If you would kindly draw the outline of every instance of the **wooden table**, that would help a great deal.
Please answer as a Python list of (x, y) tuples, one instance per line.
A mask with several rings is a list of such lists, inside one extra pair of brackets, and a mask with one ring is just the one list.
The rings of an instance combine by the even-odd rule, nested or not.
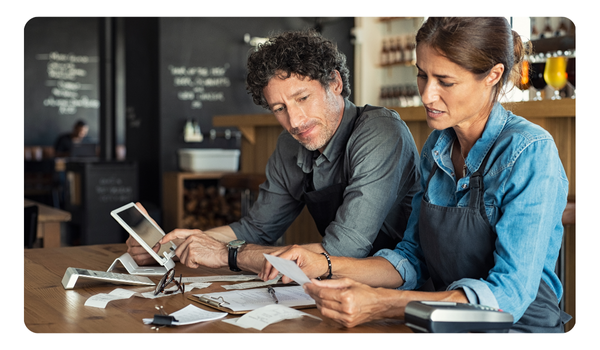
[[(115, 259), (126, 251), (126, 244), (102, 245), (24, 250), (24, 323), (31, 332), (40, 333), (142, 333), (155, 332), (150, 325), (143, 324), (142, 319), (154, 317), (156, 305), (162, 305), (167, 313), (171, 313), (191, 304), (198, 306), (207, 310), (216, 311), (186, 299), (189, 294), (206, 293), (224, 291), (220, 284), (228, 284), (232, 282), (213, 283), (209, 288), (186, 291), (185, 297), (180, 294), (154, 299), (135, 297), (110, 302), (104, 310), (83, 305), (88, 298), (99, 293), (108, 293), (117, 288), (123, 288), (148, 291), (150, 287), (119, 286), (110, 284), (98, 284), (78, 285), (75, 289), (65, 290), (60, 282), (67, 267), (77, 267), (105, 271)], [(323, 321), (307, 317), (275, 323), (263, 329), (263, 333), (408, 333), (412, 331), (400, 320), (392, 319), (370, 322), (350, 329), (344, 328), (323, 318), (317, 308), (303, 309), (303, 311), (320, 317)], [(262, 333), (255, 329), (245, 329), (217, 320), (197, 324), (174, 327), (163, 327), (158, 332), (245, 333)], [(184, 277), (235, 274), (227, 269), (211, 269), (205, 268), (191, 269), (177, 263), (176, 274), (182, 273)], [(158, 281), (161, 276), (152, 276), (151, 279)], [(127, 272), (122, 267), (116, 272)], [(185, 348), (190, 344), (178, 344)], [(227, 318), (240, 316), (228, 315)]]
[(39, 211), (38, 215), (37, 238), (43, 238), (43, 248), (52, 247), (60, 247), (61, 229), (61, 223), (66, 222), (71, 220), (71, 213), (33, 201), (32, 200), (24, 199), (24, 207), (35, 205), (37, 205)]

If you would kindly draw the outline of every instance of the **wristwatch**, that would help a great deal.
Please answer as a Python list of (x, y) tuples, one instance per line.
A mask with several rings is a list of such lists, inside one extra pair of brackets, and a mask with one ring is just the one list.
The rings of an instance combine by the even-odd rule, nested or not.
[(238, 268), (237, 263), (237, 256), (238, 250), (247, 243), (243, 240), (238, 240), (240, 239), (231, 241), (227, 244), (228, 252), (228, 263), (230, 270), (235, 272), (239, 272), (242, 270)]

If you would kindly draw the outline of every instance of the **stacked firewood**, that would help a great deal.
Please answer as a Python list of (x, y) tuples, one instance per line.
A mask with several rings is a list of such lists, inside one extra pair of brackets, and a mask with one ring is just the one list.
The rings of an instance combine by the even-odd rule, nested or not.
[(196, 186), (184, 189), (184, 207), (183, 224), (184, 228), (189, 228), (205, 230), (234, 222), (240, 219), (241, 215), (241, 190), (237, 189), (227, 189), (223, 187), (211, 186), (204, 186), (201, 182)]

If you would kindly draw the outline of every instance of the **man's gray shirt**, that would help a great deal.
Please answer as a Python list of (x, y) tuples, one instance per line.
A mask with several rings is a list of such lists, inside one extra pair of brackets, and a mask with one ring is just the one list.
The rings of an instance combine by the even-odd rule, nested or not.
[(397, 112), (381, 108), (365, 112), (367, 116), (354, 125), (358, 115), (358, 108), (346, 98), (342, 121), (323, 153), (307, 150), (285, 130), (279, 136), (275, 150), (269, 159), (266, 168), (266, 182), (261, 185), (259, 195), (248, 216), (230, 225), (238, 238), (254, 244), (273, 245), (297, 217), (306, 204), (302, 201), (304, 175), (313, 171), (314, 190), (319, 190), (341, 182), (347, 179), (343, 203), (338, 209), (334, 221), (329, 224), (322, 240), (323, 247), (329, 254), (337, 256), (362, 257), (367, 256), (380, 230), (399, 241), (403, 236), (411, 209), (411, 199), (419, 189), (419, 155), (413, 138), (407, 126), (400, 118)]

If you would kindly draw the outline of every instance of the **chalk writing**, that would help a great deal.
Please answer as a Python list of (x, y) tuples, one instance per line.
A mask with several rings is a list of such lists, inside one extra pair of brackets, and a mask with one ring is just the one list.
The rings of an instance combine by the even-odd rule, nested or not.
[(71, 53), (51, 52), (47, 54), (36, 54), (36, 60), (47, 61), (46, 71), (47, 77), (46, 86), (49, 86), (49, 96), (42, 101), (43, 107), (51, 107), (58, 108), (59, 114), (71, 115), (76, 113), (78, 108), (83, 108), (98, 109), (100, 105), (100, 100), (88, 96), (94, 89), (94, 85), (84, 82), (88, 79), (93, 79), (88, 76), (87, 65), (91, 64), (95, 64), (99, 61), (97, 57), (82, 55), (78, 55)]
[(133, 188), (125, 183), (121, 178), (113, 176), (109, 177), (99, 179), (97, 184), (95, 187), (96, 192), (99, 202), (125, 202), (133, 200)]
[(230, 66), (228, 62), (222, 66), (214, 67), (195, 67), (177, 66), (169, 65), (168, 69), (173, 79), (173, 86), (178, 90), (176, 96), (181, 101), (190, 101), (190, 109), (198, 109), (202, 108), (204, 102), (225, 102), (225, 92), (221, 90), (228, 87), (232, 84), (226, 73)]

